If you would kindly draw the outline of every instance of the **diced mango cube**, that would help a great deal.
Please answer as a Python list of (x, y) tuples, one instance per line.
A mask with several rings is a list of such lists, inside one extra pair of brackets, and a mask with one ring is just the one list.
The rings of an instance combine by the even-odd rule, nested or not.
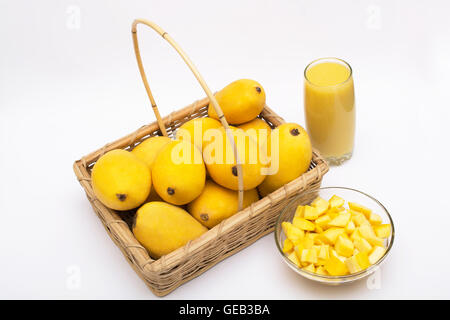
[(351, 273), (355, 273), (363, 270), (369, 267), (370, 263), (368, 258), (367, 253), (365, 253), (359, 252), (359, 253), (347, 259), (346, 258), (345, 264), (350, 272)]
[(346, 232), (344, 228), (333, 227), (328, 229), (321, 234), (321, 239), (325, 240), (326, 243), (331, 244), (335, 244), (338, 237), (340, 235)]
[(315, 251), (312, 247), (311, 249), (304, 249), (302, 250), (301, 261), (303, 263), (309, 263), (313, 264), (317, 263), (317, 258), (316, 249)]
[(380, 246), (375, 246), (368, 258), (370, 263), (373, 264), (375, 264), (379, 259), (383, 257), (386, 251), (386, 250), (384, 247)]
[(369, 218), (372, 211), (372, 210), (362, 205), (352, 202), (348, 202), (349, 208), (355, 211), (363, 213), (366, 217), (367, 218)]
[(345, 257), (349, 257), (353, 255), (354, 248), (354, 244), (351, 240), (340, 235), (337, 240), (335, 245), (335, 249), (338, 254)]
[(351, 220), (350, 220), (346, 227), (345, 228), (345, 229), (348, 234), (352, 234), (353, 232), (356, 228), (356, 227), (353, 221)]
[(329, 245), (321, 245), (318, 254), (318, 259), (325, 260), (329, 259), (330, 255), (329, 250)]
[(283, 250), (282, 248), (283, 253), (285, 253), (289, 254), (293, 251), (294, 247), (294, 245), (291, 240), (287, 239), (285, 239), (284, 241)]
[(315, 266), (312, 264), (310, 264), (305, 267), (303, 269), (312, 273), (315, 273), (316, 271)]
[(319, 216), (323, 214), (327, 211), (329, 207), (329, 202), (324, 199), (320, 197), (317, 197), (311, 204), (311, 206), (317, 208), (317, 209)]
[(319, 216), (317, 208), (313, 207), (306, 205), (308, 206), (304, 206), (303, 213), (303, 218), (309, 220), (314, 220), (318, 218)]
[(366, 225), (366, 224), (359, 227), (359, 232), (363, 238), (365, 238), (371, 245), (376, 246), (374, 245), (383, 246), (383, 239), (377, 237), (371, 225)]
[(296, 210), (295, 213), (295, 215), (293, 216), (303, 218), (303, 216), (304, 206), (299, 205)]
[(346, 227), (349, 222), (351, 218), (351, 214), (349, 212), (345, 211), (341, 213), (340, 213), (333, 219), (328, 223), (328, 226), (339, 227)]
[(291, 252), (293, 253), (289, 254), (288, 259), (298, 266), (299, 268), (300, 266), (300, 262), (295, 252)]
[(359, 237), (361, 237), (361, 235), (359, 231), (359, 227), (358, 227), (351, 233), (350, 238), (353, 242), (354, 241)]
[(369, 253), (372, 249), (372, 245), (364, 238), (358, 236), (354, 241), (354, 247), (360, 252), (364, 252)]
[(312, 248), (314, 244), (314, 238), (316, 238), (312, 236), (308, 233), (307, 233), (301, 243), (301, 246), (302, 244), (303, 248), (308, 249)]
[(302, 240), (304, 236), (304, 232), (303, 231), (292, 224), (288, 222), (283, 222), (282, 225), (283, 230), (287, 238), (295, 244), (296, 243)]
[(329, 200), (330, 207), (333, 208), (338, 208), (344, 205), (345, 204), (345, 200), (336, 195), (333, 195)]
[(390, 236), (391, 232), (391, 225), (389, 224), (383, 224), (375, 226), (374, 225), (374, 230), (377, 237), (382, 238), (387, 238)]
[(316, 268), (315, 272), (320, 275), (328, 275), (328, 273), (323, 266), (320, 266)]
[(365, 217), (365, 215), (359, 212), (357, 212), (352, 215), (352, 220), (355, 224), (356, 226), (360, 226), (366, 224), (370, 224), (369, 220)]
[(298, 217), (294, 217), (293, 221), (293, 225), (298, 228), (307, 231), (313, 231), (315, 230), (315, 226), (314, 223), (303, 218)]
[(327, 214), (325, 215), (324, 215), (315, 220), (315, 224), (320, 227), (323, 228), (331, 221), (331, 217)]
[(325, 269), (330, 275), (335, 276), (340, 276), (345, 275), (349, 273), (349, 271), (345, 263), (335, 255), (330, 255), (330, 257), (325, 263), (324, 267)]
[(382, 223), (382, 219), (380, 215), (377, 214), (372, 212), (370, 215), (369, 220), (369, 222), (373, 225), (378, 225)]

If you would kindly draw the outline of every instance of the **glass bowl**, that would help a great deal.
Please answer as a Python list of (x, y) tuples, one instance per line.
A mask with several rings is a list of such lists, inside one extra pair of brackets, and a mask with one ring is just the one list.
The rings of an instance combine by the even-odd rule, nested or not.
[[(352, 282), (363, 278), (375, 272), (385, 260), (391, 250), (394, 240), (395, 230), (393, 221), (389, 213), (386, 209), (378, 200), (363, 192), (354, 189), (343, 187), (325, 187), (312, 191), (308, 191), (294, 198), (283, 210), (277, 220), (274, 233), (276, 245), (285, 263), (293, 270), (305, 278), (322, 283), (330, 285), (337, 285)], [(384, 224), (389, 223), (391, 226), (391, 236), (385, 240), (386, 252), (377, 262), (364, 270), (349, 275), (339, 276), (320, 275), (300, 268), (288, 259), (287, 255), (282, 250), (284, 241), (286, 238), (282, 229), (282, 222), (292, 222), (296, 209), (298, 205), (309, 205), (318, 195), (326, 200), (330, 199), (334, 194), (344, 199), (346, 203), (351, 202), (355, 202), (369, 208), (375, 213), (381, 216)]]

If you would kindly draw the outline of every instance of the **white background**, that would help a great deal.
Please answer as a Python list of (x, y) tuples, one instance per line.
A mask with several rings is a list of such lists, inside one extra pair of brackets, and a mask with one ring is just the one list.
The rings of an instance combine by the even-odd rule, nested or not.
[[(311, 60), (328, 55), (346, 59), (354, 69), (357, 103), (357, 133), (354, 157), (339, 168), (333, 167), (324, 178), (323, 185), (355, 187), (377, 197), (392, 214), (397, 230), (394, 248), (382, 269), (380, 289), (369, 289), (365, 280), (341, 287), (326, 287), (301, 278), (282, 262), (271, 234), (174, 291), (167, 299), (250, 299), (450, 298), (449, 255), (450, 213), (447, 163), (449, 159), (450, 43), (449, 3), (445, 1), (262, 1), (162, 1), (0, 0), (0, 226), (0, 298), (123, 298), (152, 299), (156, 298), (133, 271), (108, 236), (92, 209), (72, 170), (72, 163), (82, 156), (155, 120), (137, 69), (129, 27), (134, 18), (140, 17), (155, 21), (170, 33), (189, 55), (213, 90), (219, 90), (230, 82), (243, 77), (258, 80), (266, 90), (268, 104), (287, 120), (304, 124), (302, 81), (303, 69)], [(151, 85), (162, 114), (167, 114), (205, 96), (200, 87), (176, 53), (150, 29), (140, 28), (141, 49)]]

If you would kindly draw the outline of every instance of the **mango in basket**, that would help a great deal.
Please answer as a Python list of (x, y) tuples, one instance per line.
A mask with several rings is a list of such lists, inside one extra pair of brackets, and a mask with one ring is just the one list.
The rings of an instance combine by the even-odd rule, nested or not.
[[(204, 138), (208, 141), (203, 151), (203, 155), (208, 172), (211, 178), (218, 184), (226, 188), (233, 190), (238, 190), (238, 170), (232, 146), (224, 128), (223, 128), (206, 133), (212, 135)], [(249, 190), (257, 187), (265, 178), (263, 169), (267, 166), (261, 160), (260, 148), (258, 148), (257, 142), (244, 132), (243, 130), (232, 127), (230, 127), (237, 148), (243, 171), (243, 176), (244, 190)]]
[[(223, 187), (210, 180), (207, 180), (204, 188), (201, 194), (193, 201), (188, 204), (188, 210), (194, 218), (195, 218), (206, 227), (211, 228), (218, 224), (223, 220), (237, 213), (238, 209), (238, 192), (236, 191), (230, 190)], [(247, 207), (252, 203), (258, 201), (259, 197), (256, 189), (251, 189), (244, 192), (243, 208)]]
[(190, 240), (195, 239), (207, 231), (208, 229), (202, 225), (187, 212), (181, 208), (164, 202), (150, 202), (145, 204), (137, 211), (134, 224), (132, 230), (136, 238), (148, 251), (153, 258), (158, 258), (175, 250), (185, 245)]
[(202, 117), (204, 118), (199, 118), (190, 120), (186, 122), (177, 130), (176, 135), (176, 139), (181, 140), (187, 140), (195, 145), (201, 150), (204, 148), (205, 144), (204, 136), (207, 131), (211, 129), (218, 129), (222, 127), (222, 124), (218, 120), (207, 117)]
[(258, 144), (258, 146), (262, 147), (266, 145), (268, 137), (270, 136), (271, 130), (270, 126), (263, 120), (259, 118), (256, 118), (253, 120), (237, 126), (237, 128), (244, 130), (244, 132), (253, 138)]
[(328, 201), (318, 197), (308, 206), (298, 206), (292, 222), (283, 222), (282, 226), (287, 239), (283, 252), (291, 255), (293, 261), (292, 246), (297, 256), (298, 267), (322, 275), (340, 276), (361, 271), (371, 266), (384, 256), (386, 249), (384, 239), (388, 238), (392, 232), (390, 224), (383, 224), (381, 217), (370, 209), (356, 203), (349, 203), (349, 209), (344, 208), (345, 200), (335, 195)]
[(265, 196), (286, 184), (299, 177), (308, 170), (312, 157), (312, 149), (310, 140), (308, 135), (304, 128), (297, 124), (293, 123), (284, 123), (272, 131), (267, 143), (267, 153), (270, 157), (270, 167), (273, 172), (268, 173), (267, 177), (258, 188), (261, 195)]
[(200, 195), (205, 185), (206, 173), (205, 167), (201, 153), (194, 145), (186, 141), (175, 140), (168, 143), (160, 152), (156, 158), (152, 169), (153, 183), (155, 189), (159, 196), (166, 201), (172, 204), (179, 205), (183, 205), (189, 203)]
[(99, 158), (92, 170), (92, 183), (93, 191), (97, 198), (106, 206), (112, 209), (124, 211), (134, 209), (143, 203), (147, 198), (150, 192), (152, 182), (150, 169), (144, 162), (128, 151), (118, 149), (109, 151)]
[[(215, 97), (223, 112), (227, 121), (231, 124), (241, 124), (255, 119), (261, 112), (264, 108), (266, 99), (265, 92), (262, 86), (256, 81), (248, 79), (242, 79), (233, 82), (215, 94)], [(212, 118), (219, 119), (211, 103), (208, 109), (208, 115)]]
[(149, 167), (151, 169), (156, 158), (158, 154), (166, 144), (172, 141), (170, 138), (161, 136), (155, 136), (147, 139), (142, 142), (134, 148), (131, 152), (146, 163)]

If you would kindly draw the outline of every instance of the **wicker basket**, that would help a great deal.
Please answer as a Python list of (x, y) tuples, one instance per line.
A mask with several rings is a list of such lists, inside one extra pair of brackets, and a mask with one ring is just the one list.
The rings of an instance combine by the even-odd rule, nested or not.
[[(152, 259), (146, 250), (135, 238), (129, 226), (135, 212), (119, 212), (105, 207), (94, 195), (91, 183), (91, 169), (100, 156), (111, 150), (120, 148), (130, 150), (147, 138), (158, 135), (173, 136), (177, 128), (187, 121), (207, 116), (209, 103), (214, 106), (224, 126), (229, 127), (217, 103), (198, 72), (185, 54), (167, 33), (151, 22), (143, 20), (134, 20), (132, 31), (138, 65), (157, 120), (120, 139), (106, 145), (75, 162), (73, 167), (76, 175), (92, 206), (110, 236), (123, 253), (134, 270), (145, 282), (152, 292), (158, 296), (164, 296), (182, 284), (201, 274), (222, 260), (248, 246), (263, 236), (273, 231), (276, 219), (281, 209), (286, 206), (291, 199), (306, 190), (315, 190), (319, 188), (324, 174), (328, 171), (328, 166), (315, 149), (309, 170), (301, 176), (222, 222), (198, 238), (189, 242), (184, 246), (156, 260)], [(206, 92), (208, 97), (194, 103), (165, 117), (161, 118), (148, 85), (142, 65), (137, 41), (136, 24), (144, 24), (155, 30), (177, 50), (193, 72)], [(273, 128), (285, 122), (266, 105), (259, 117), (265, 121)], [(242, 205), (242, 190), (239, 194), (240, 206)], [(238, 174), (242, 180), (240, 172), (243, 168), (238, 168)]]

